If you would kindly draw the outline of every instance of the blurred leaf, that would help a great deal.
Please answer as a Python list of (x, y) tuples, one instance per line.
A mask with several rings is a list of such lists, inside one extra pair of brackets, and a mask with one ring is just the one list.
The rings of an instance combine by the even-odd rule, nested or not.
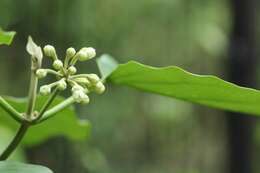
[(11, 31), (7, 32), (3, 30), (0, 28), (0, 45), (4, 44), (9, 45), (11, 44), (14, 37), (16, 33), (17, 32)]
[(103, 54), (100, 58), (97, 59), (98, 68), (99, 68), (103, 81), (105, 79), (117, 68), (118, 64), (116, 60), (111, 56), (107, 54)]
[[(90, 125), (88, 121), (84, 120), (78, 120), (74, 109), (71, 107), (65, 109), (58, 113), (52, 118), (40, 124), (31, 127), (23, 140), (23, 144), (28, 145), (34, 145), (42, 142), (51, 137), (61, 135), (73, 140), (85, 140), (89, 136), (90, 130)], [(16, 131), (19, 125), (12, 119), (2, 110), (0, 110), (0, 123), (9, 128)], [(22, 112), (26, 109), (27, 99), (23, 98), (18, 99), (11, 97), (5, 97), (6, 100), (19, 111)], [(37, 100), (36, 108), (38, 111), (47, 99), (47, 97), (39, 96)], [(54, 101), (52, 105), (55, 105), (59, 103), (64, 99), (58, 96)]]
[(27, 164), (20, 163), (14, 162), (0, 161), (0, 172), (3, 173), (51, 173), (53, 172), (49, 169), (45, 167), (37, 165)]
[(121, 64), (109, 77), (110, 81), (116, 84), (125, 85), (149, 92), (167, 96), (211, 107), (246, 113), (260, 115), (260, 91), (253, 89), (238, 86), (211, 75), (198, 75), (190, 73), (178, 67), (174, 66), (158, 68), (145, 65), (132, 61), (125, 64)]

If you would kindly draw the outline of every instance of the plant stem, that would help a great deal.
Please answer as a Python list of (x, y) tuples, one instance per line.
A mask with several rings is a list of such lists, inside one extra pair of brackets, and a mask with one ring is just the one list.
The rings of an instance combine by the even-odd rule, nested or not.
[(13, 152), (17, 147), (21, 141), (27, 131), (29, 127), (29, 124), (27, 123), (22, 123), (18, 131), (15, 136), (11, 142), (8, 146), (0, 156), (0, 161), (2, 161), (8, 159), (8, 158)]
[(40, 123), (50, 118), (56, 114), (61, 111), (65, 108), (71, 105), (75, 102), (74, 98), (72, 96), (68, 98), (62, 102), (52, 108), (44, 113), (41, 119), (38, 119), (40, 120), (36, 123)]
[(31, 76), (30, 85), (28, 97), (29, 101), (28, 99), (28, 106), (26, 114), (27, 118), (27, 119), (31, 119), (32, 115), (35, 105), (37, 93), (38, 79), (36, 75), (35, 74), (35, 70), (32, 69), (31, 72)]
[(24, 119), (22, 115), (7, 102), (4, 98), (0, 96), (0, 107), (2, 107), (6, 112), (10, 114), (12, 118), (21, 123), (21, 121), (22, 123)]
[(37, 117), (34, 121), (36, 121), (40, 119), (41, 119), (41, 118), (46, 111), (49, 107), (59, 92), (58, 88), (55, 88), (53, 92), (46, 102), (45, 103), (41, 109)]

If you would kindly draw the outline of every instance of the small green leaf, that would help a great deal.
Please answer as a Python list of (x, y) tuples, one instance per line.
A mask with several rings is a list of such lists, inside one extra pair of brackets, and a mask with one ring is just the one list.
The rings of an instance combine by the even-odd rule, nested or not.
[(190, 73), (178, 67), (174, 66), (161, 68), (157, 68), (141, 64), (137, 62), (132, 61), (125, 64), (121, 64), (109, 77), (110, 81), (116, 84), (124, 85), (152, 93), (154, 93), (182, 100), (216, 108), (239, 112), (260, 115), (260, 91), (253, 89), (238, 86), (211, 75), (198, 75)]
[[(40, 124), (31, 127), (27, 133), (23, 141), (23, 144), (28, 145), (33, 145), (38, 144), (44, 141), (49, 138), (60, 135), (64, 136), (72, 140), (85, 140), (89, 136), (90, 130), (90, 123), (86, 120), (79, 120), (76, 115), (75, 111), (73, 107), (69, 107), (58, 113), (52, 118)], [(23, 98), (5, 97), (6, 100), (15, 108), (20, 112), (24, 112), (26, 108), (27, 103), (27, 99)], [(0, 124), (9, 128), (14, 131), (16, 131), (19, 125), (8, 116), (4, 111), (0, 109)], [(36, 110), (40, 110), (41, 106), (44, 104), (48, 97), (40, 96), (37, 99)], [(59, 103), (65, 99), (58, 97), (54, 101), (52, 105), (53, 106)]]
[(11, 44), (16, 33), (17, 32), (11, 31), (7, 32), (3, 30), (0, 28), (0, 45), (7, 44), (5, 45), (9, 45)]
[(103, 80), (104, 80), (117, 68), (118, 64), (115, 59), (111, 56), (107, 54), (103, 54), (100, 58), (97, 59), (97, 63)]
[(14, 162), (4, 161), (0, 161), (0, 172), (3, 173), (53, 173), (49, 168), (37, 165), (27, 164), (20, 163)]

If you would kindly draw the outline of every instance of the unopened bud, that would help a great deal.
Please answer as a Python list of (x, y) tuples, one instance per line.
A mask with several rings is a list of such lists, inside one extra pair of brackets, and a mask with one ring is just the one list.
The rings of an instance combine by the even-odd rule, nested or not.
[(62, 69), (63, 65), (62, 61), (57, 59), (57, 61), (56, 59), (53, 63), (53, 67), (57, 70), (58, 70)]
[(80, 90), (84, 92), (84, 88), (81, 86), (77, 84), (73, 86), (71, 90), (73, 92), (78, 91), (76, 90)]
[(85, 94), (84, 90), (78, 89), (77, 89), (73, 91), (72, 95), (74, 99), (76, 102), (85, 104), (89, 103), (89, 98), (87, 94)]
[(99, 79), (98, 75), (94, 74), (88, 74), (87, 78), (88, 78), (91, 83), (96, 84), (100, 81), (100, 77)]
[(57, 58), (55, 48), (54, 47), (50, 45), (47, 45), (44, 47), (44, 51), (45, 55), (51, 57), (55, 59)]
[(62, 79), (58, 82), (57, 86), (59, 90), (65, 90), (67, 88), (67, 84), (64, 79)]
[(76, 57), (78, 60), (83, 61), (85, 58), (85, 60), (88, 59), (88, 56), (86, 52), (82, 50), (81, 50), (77, 53)]
[(51, 92), (51, 87), (48, 85), (43, 85), (45, 86), (41, 86), (40, 89), (40, 94), (45, 95), (49, 95)]
[(74, 66), (70, 66), (68, 69), (68, 73), (71, 75), (75, 74), (77, 71), (77, 70)]
[(96, 52), (94, 48), (90, 47), (84, 47), (86, 48), (82, 48), (80, 51), (81, 53), (81, 51), (85, 53), (85, 56), (80, 56), (79, 59), (80, 61), (84, 61), (94, 58), (96, 56)]
[(44, 69), (39, 69), (36, 71), (36, 75), (38, 78), (42, 78), (46, 77), (47, 73), (48, 72)]
[(74, 81), (76, 81), (78, 83), (85, 84), (83, 85), (90, 86), (91, 85), (90, 81), (86, 78), (75, 78)]
[(76, 54), (76, 50), (75, 49), (71, 47), (72, 48), (68, 48), (66, 51), (66, 57), (70, 59), (72, 57)]
[(101, 94), (105, 91), (105, 87), (102, 82), (98, 82), (95, 86), (95, 91), (96, 93)]
[(88, 96), (88, 95), (85, 94), (81, 99), (81, 102), (79, 103), (83, 104), (87, 104), (91, 101), (90, 100)]

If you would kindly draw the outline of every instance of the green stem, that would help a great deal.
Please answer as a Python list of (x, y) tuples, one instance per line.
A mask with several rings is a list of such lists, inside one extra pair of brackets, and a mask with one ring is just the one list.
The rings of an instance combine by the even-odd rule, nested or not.
[(22, 123), (17, 133), (11, 142), (8, 146), (0, 156), (0, 161), (2, 161), (8, 159), (8, 158), (13, 152), (17, 147), (21, 141), (27, 131), (29, 127), (29, 124), (25, 123)]
[(72, 96), (68, 98), (62, 102), (50, 109), (44, 113), (41, 119), (38, 119), (40, 120), (36, 123), (40, 123), (52, 117), (56, 114), (61, 111), (67, 107), (71, 105), (75, 102), (74, 98)]
[(62, 73), (61, 75), (60, 73), (55, 71), (56, 70), (48, 69), (44, 69), (48, 72), (47, 73), (55, 75), (62, 77)]
[(45, 103), (41, 109), (37, 117), (34, 121), (34, 122), (37, 121), (42, 118), (43, 115), (49, 107), (59, 92), (58, 88), (55, 88), (53, 92), (46, 102)]
[(4, 99), (4, 98), (0, 96), (0, 107), (2, 107), (6, 112), (10, 114), (12, 118), (19, 122), (23, 122), (24, 119), (22, 115), (15, 109), (5, 100)]
[(35, 105), (37, 93), (38, 79), (36, 75), (35, 74), (35, 70), (31, 70), (31, 76), (30, 85), (28, 97), (29, 101), (28, 99), (28, 106), (26, 114), (27, 118), (27, 119), (31, 119), (32, 115)]

